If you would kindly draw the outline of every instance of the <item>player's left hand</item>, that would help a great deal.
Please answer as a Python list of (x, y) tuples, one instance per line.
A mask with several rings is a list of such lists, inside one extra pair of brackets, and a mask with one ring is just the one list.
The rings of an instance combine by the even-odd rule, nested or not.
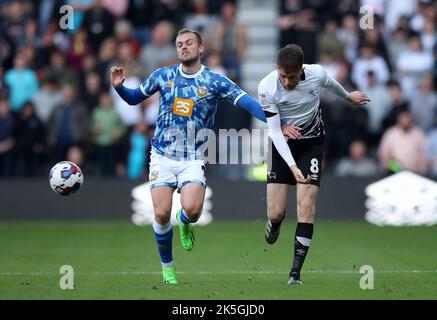
[(367, 103), (371, 101), (370, 100), (367, 94), (364, 93), (359, 91), (354, 91), (350, 93), (348, 98), (347, 99), (351, 104), (358, 105), (362, 105)]
[(291, 167), (290, 165), (290, 170), (291, 170), (295, 178), (297, 183), (308, 184), (311, 180), (311, 176), (309, 175), (308, 174), (305, 178), (301, 171), (296, 165), (292, 165)]
[(283, 135), (284, 135), (287, 141), (288, 140), (288, 138), (295, 140), (293, 139), (300, 139), (301, 135), (299, 131), (301, 130), (301, 128), (297, 126), (291, 125), (284, 125), (281, 127)]

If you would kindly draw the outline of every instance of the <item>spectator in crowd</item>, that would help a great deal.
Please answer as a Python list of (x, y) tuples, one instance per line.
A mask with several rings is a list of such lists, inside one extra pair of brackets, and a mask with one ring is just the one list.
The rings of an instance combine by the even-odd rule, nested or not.
[(115, 1), (111, 0), (103, 0), (102, 3), (103, 7), (111, 13), (116, 19), (120, 19), (124, 17), (127, 11), (129, 3), (129, 0), (119, 0)]
[(344, 51), (344, 55), (348, 62), (351, 63), (355, 60), (358, 55), (358, 45), (359, 41), (358, 30), (358, 22), (356, 16), (350, 13), (348, 13), (343, 17), (342, 22), (342, 26), (338, 32), (338, 38), (345, 44)]
[[(132, 106), (127, 104), (117, 93), (112, 85), (110, 91), (114, 107), (117, 112), (122, 120), (123, 124), (128, 127), (131, 128), (141, 121), (142, 117), (142, 113), (141, 109), (139, 105)], [(123, 84), (128, 87), (140, 87), (141, 82), (140, 78), (132, 74), (132, 73), (129, 67), (124, 67), (124, 71), (126, 79)]]
[(388, 88), (391, 98), (391, 106), (390, 110), (386, 116), (383, 120), (382, 125), (382, 131), (386, 131), (389, 127), (393, 126), (397, 123), (398, 113), (402, 110), (410, 108), (409, 104), (405, 99), (399, 83), (396, 81), (390, 81), (388, 84)]
[(433, 68), (433, 57), (431, 53), (423, 50), (423, 49), (419, 35), (412, 35), (409, 40), (409, 50), (400, 54), (397, 63), (397, 75), (398, 75), (402, 90), (407, 101), (411, 101), (414, 97), (414, 94), (417, 90), (419, 86), (421, 76)]
[(88, 37), (88, 33), (81, 27), (73, 36), (70, 46), (66, 54), (68, 65), (72, 67), (75, 71), (80, 72), (83, 68), (82, 64), (85, 56), (91, 52), (92, 50)]
[(114, 175), (115, 173), (117, 145), (125, 132), (125, 128), (119, 116), (113, 107), (111, 98), (108, 92), (105, 92), (100, 95), (100, 105), (94, 109), (91, 118), (91, 127), (92, 141), (95, 146), (97, 164), (99, 171), (102, 175)]
[(380, 140), (382, 133), (382, 123), (384, 119), (390, 111), (392, 106), (392, 102), (390, 94), (388, 91), (386, 86), (380, 83), (378, 83), (373, 72), (374, 71), (368, 71), (368, 84), (367, 93), (369, 97), (370, 101), (363, 107), (367, 109), (369, 118), (368, 125), (369, 140), (370, 146), (377, 146)]
[(85, 88), (83, 96), (83, 101), (89, 112), (91, 112), (95, 107), (99, 105), (99, 101), (101, 101), (101, 94), (103, 87), (102, 80), (97, 72), (90, 72), (86, 74), (85, 81)]
[(161, 21), (153, 28), (151, 42), (143, 46), (140, 57), (142, 65), (145, 67), (145, 74), (150, 75), (155, 70), (160, 67), (177, 63), (177, 59), (175, 47), (173, 42), (174, 30), (172, 23), (168, 21)]
[(415, 122), (420, 128), (426, 132), (430, 131), (433, 125), (437, 121), (436, 117), (437, 113), (437, 95), (433, 88), (433, 80), (431, 74), (424, 74), (421, 78), (420, 89), (418, 93), (414, 97), (411, 102), (411, 109), (413, 118)]
[(382, 36), (381, 32), (379, 29), (379, 23), (376, 22), (378, 21), (375, 16), (375, 24), (374, 28), (370, 28), (363, 30), (361, 43), (365, 43), (373, 48), (376, 56), (378, 56), (382, 58), (390, 71), (389, 56), (387, 46), (385, 41)]
[(211, 12), (210, 8), (211, 6), (210, 1), (206, 0), (190, 0), (189, 5), (188, 12), (185, 21), (184, 27), (196, 30), (203, 32), (207, 35), (205, 38), (210, 38), (212, 31), (213, 25), (216, 18)]
[(128, 10), (125, 18), (132, 23), (134, 30), (134, 35), (139, 41), (142, 46), (150, 41), (150, 36), (153, 23), (154, 24), (156, 17), (151, 13), (155, 11), (156, 3), (153, 1), (145, 1), (129, 0)]
[(428, 163), (426, 153), (426, 136), (422, 129), (415, 126), (411, 113), (408, 109), (402, 109), (397, 116), (397, 124), (386, 131), (382, 137), (378, 152), (379, 156), (379, 162), (382, 170), (389, 172), (391, 163), (394, 162), (403, 170), (408, 170), (420, 174), (426, 174), (427, 172)]
[[(124, 42), (118, 45), (117, 52), (117, 56), (115, 61), (111, 62), (111, 65), (121, 65), (129, 68), (132, 75), (140, 78), (144, 78), (144, 72), (145, 68), (140, 62), (140, 61), (135, 58), (132, 46), (129, 42)], [(109, 72), (104, 76), (108, 77)]]
[(226, 70), (223, 66), (221, 60), (221, 55), (216, 51), (209, 51), (207, 55), (205, 64), (211, 71), (221, 75), (226, 76), (227, 75)]
[(325, 24), (323, 32), (317, 36), (317, 57), (321, 57), (322, 54), (329, 52), (332, 56), (334, 60), (341, 59), (344, 55), (345, 43), (337, 37), (337, 23), (335, 19), (328, 19)]
[(427, 142), (426, 153), (429, 160), (429, 173), (432, 177), (437, 178), (437, 120), (429, 133), (427, 137)]
[(14, 134), (16, 123), (14, 116), (10, 113), (9, 101), (5, 98), (1, 98), (0, 101), (0, 176), (11, 176), (13, 172), (13, 150), (15, 143)]
[(72, 145), (74, 146), (69, 147), (67, 151), (66, 160), (69, 161), (76, 163), (84, 172), (89, 172), (88, 168), (85, 167), (85, 158), (84, 153), (82, 148), (77, 145)]
[(55, 78), (49, 76), (42, 79), (42, 87), (36, 92), (31, 101), (33, 102), (36, 116), (40, 119), (44, 125), (47, 125), (50, 116), (55, 108), (61, 103), (62, 99), (62, 93), (58, 88), (58, 84)]
[(211, 45), (212, 45), (214, 50), (220, 52), (222, 58), (222, 62), (230, 78), (237, 82), (241, 80), (241, 63), (247, 48), (247, 39), (246, 28), (236, 20), (236, 11), (235, 4), (228, 2), (222, 6), (220, 19), (214, 27)]
[(358, 87), (359, 90), (363, 91), (367, 91), (369, 85), (367, 76), (369, 71), (373, 72), (378, 83), (385, 84), (389, 79), (390, 75), (389, 70), (387, 64), (383, 58), (375, 54), (375, 50), (374, 47), (367, 43), (363, 43), (360, 48), (360, 55), (353, 64), (352, 70), (351, 77)]
[(376, 162), (372, 158), (368, 157), (367, 152), (367, 147), (364, 141), (360, 140), (355, 140), (350, 144), (349, 151), (349, 156), (340, 160), (335, 169), (335, 174), (340, 177), (369, 177), (377, 175), (378, 171), (378, 166)]
[(22, 1), (14, 0), (5, 5), (3, 9), (5, 11), (1, 19), (1, 27), (7, 35), (14, 43), (17, 47), (25, 42), (26, 30), (26, 24), (29, 18), (29, 14), (28, 13), (29, 9)]
[(68, 149), (74, 145), (78, 145), (83, 142), (88, 132), (88, 127), (89, 121), (86, 107), (77, 99), (76, 92), (73, 86), (67, 84), (62, 87), (63, 100), (61, 104), (57, 106), (49, 119), (47, 138), (49, 146), (52, 147), (53, 157), (55, 162), (65, 160)]
[(89, 36), (92, 47), (96, 49), (99, 48), (104, 39), (113, 35), (115, 22), (115, 19), (111, 12), (106, 9), (103, 4), (103, 0), (94, 0), (90, 8), (86, 10), (84, 15), (82, 27), (89, 33)]
[(116, 22), (114, 30), (114, 38), (117, 44), (125, 43), (129, 43), (132, 49), (133, 55), (136, 60), (139, 56), (139, 54), (141, 49), (141, 45), (140, 43), (134, 36), (132, 25), (129, 21), (125, 20), (121, 20)]
[(57, 49), (52, 52), (50, 58), (50, 62), (49, 66), (44, 69), (43, 72), (44, 76), (56, 79), (61, 86), (68, 84), (73, 86), (76, 91), (79, 87), (79, 78), (77, 73), (73, 69), (68, 66), (66, 62), (66, 58), (63, 52)]
[(99, 74), (101, 79), (106, 79), (107, 74), (106, 73), (109, 68), (111, 62), (116, 59), (117, 48), (117, 44), (114, 38), (113, 37), (109, 37), (104, 40), (99, 50), (98, 55), (98, 59), (96, 69)]
[(43, 154), (45, 151), (45, 136), (43, 124), (37, 116), (34, 109), (34, 104), (31, 102), (26, 102), (21, 111), (17, 125), (16, 144), (15, 148), (16, 160), (15, 165), (18, 169), (19, 173), (23, 174), (28, 177), (40, 173), (39, 170)]
[(136, 179), (140, 178), (144, 173), (146, 161), (144, 154), (146, 147), (148, 143), (147, 132), (147, 125), (143, 122), (138, 122), (135, 126), (130, 136), (130, 148), (128, 156), (127, 167), (127, 177), (130, 179)]
[(31, 99), (38, 89), (38, 80), (34, 71), (30, 69), (25, 65), (25, 61), (22, 55), (18, 54), (14, 60), (14, 68), (6, 72), (5, 77), (5, 82), (10, 89), (10, 107), (12, 112), (19, 113), (25, 102)]
[(399, 59), (400, 55), (408, 50), (408, 35), (406, 30), (400, 27), (399, 27), (391, 33), (391, 37), (388, 37), (387, 42), (388, 51), (390, 64), (392, 70), (396, 70), (396, 64)]
[(2, 65), (0, 63), (0, 99), (5, 98), (7, 98), (9, 95), (9, 86), (5, 83), (4, 78), (4, 69)]

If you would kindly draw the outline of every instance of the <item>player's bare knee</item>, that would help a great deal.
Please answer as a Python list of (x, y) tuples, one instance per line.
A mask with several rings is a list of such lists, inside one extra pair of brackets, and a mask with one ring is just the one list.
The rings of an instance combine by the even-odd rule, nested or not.
[(165, 225), (170, 221), (171, 211), (167, 210), (156, 210), (155, 213), (155, 219), (157, 223), (161, 225)]
[(274, 222), (278, 222), (282, 220), (285, 209), (280, 207), (276, 205), (269, 205), (268, 208), (268, 217), (270, 221)]
[(183, 207), (185, 213), (190, 220), (197, 221), (200, 216), (202, 209), (202, 204), (191, 204)]

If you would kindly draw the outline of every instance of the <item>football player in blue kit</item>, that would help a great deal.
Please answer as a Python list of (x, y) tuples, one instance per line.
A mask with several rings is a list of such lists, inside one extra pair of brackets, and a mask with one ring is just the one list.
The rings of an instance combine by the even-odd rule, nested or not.
[(252, 115), (265, 122), (265, 116), (260, 104), (234, 83), (227, 78), (212, 72), (200, 62), (205, 49), (201, 36), (196, 30), (182, 29), (178, 33), (175, 43), (180, 64), (161, 68), (153, 72), (136, 90), (123, 86), (125, 76), (122, 68), (117, 66), (111, 67), (111, 82), (117, 92), (128, 104), (135, 105), (159, 91), (160, 95), (160, 105), (154, 138), (152, 142), (149, 173), (149, 179), (155, 215), (153, 229), (157, 244), (162, 266), (164, 283), (176, 284), (177, 281), (172, 252), (172, 226), (170, 222), (173, 192), (177, 189), (181, 194), (181, 208), (177, 214), (181, 242), (184, 249), (188, 251), (193, 250), (194, 238), (192, 223), (198, 220), (201, 214), (205, 195), (205, 167), (203, 151), (199, 147), (205, 141), (197, 142), (190, 136), (204, 129), (211, 129), (214, 123), (218, 100), (225, 99), (233, 102), (233, 104), (246, 110)]

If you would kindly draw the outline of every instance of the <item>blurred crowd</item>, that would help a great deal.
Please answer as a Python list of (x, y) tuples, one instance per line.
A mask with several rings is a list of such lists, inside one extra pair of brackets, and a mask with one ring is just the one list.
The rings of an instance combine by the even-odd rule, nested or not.
[[(242, 25), (237, 18), (238, 1), (220, 0), (116, 0), (41, 0), (37, 1), (15, 0), (0, 0), (0, 176), (43, 176), (54, 162), (68, 159), (77, 163), (90, 174), (133, 178), (142, 178), (147, 167), (147, 156), (159, 107), (159, 96), (154, 96), (135, 107), (127, 106), (110, 86), (109, 69), (112, 65), (122, 66), (127, 76), (125, 86), (135, 88), (156, 68), (178, 62), (174, 45), (176, 31), (183, 27), (195, 28), (203, 34), (207, 49), (202, 62), (216, 72), (226, 75), (239, 84), (243, 83), (241, 67), (248, 45), (247, 26)], [(279, 38), (278, 47), (293, 42), (303, 46), (306, 63), (319, 63), (348, 90), (363, 90), (372, 101), (363, 107), (352, 107), (332, 94), (323, 92), (321, 103), (327, 134), (325, 168), (341, 176), (371, 176), (385, 172), (406, 169), (422, 174), (437, 175), (437, 156), (436, 33), (437, 9), (435, 1), (427, 0), (339, 0), (323, 1), (279, 0), (277, 27)], [(216, 128), (250, 128), (251, 119), (247, 113), (224, 103), (217, 114)], [(374, 12), (374, 28), (360, 29), (360, 7), (370, 5)], [(63, 30), (59, 24), (64, 14), (58, 11), (66, 3), (74, 8), (74, 26)]]
[(372, 176), (406, 170), (437, 177), (437, 96), (436, 91), (437, 69), (436, 61), (437, 47), (435, 25), (437, 21), (437, 1), (425, 0), (357, 0), (321, 1), (281, 0), (279, 24), (281, 46), (291, 42), (299, 44), (304, 50), (306, 63), (319, 63), (349, 91), (358, 90), (368, 93), (371, 101), (362, 107), (352, 107), (343, 100), (329, 93), (322, 92), (321, 103), (323, 117), (327, 133), (326, 166), (339, 176)]

